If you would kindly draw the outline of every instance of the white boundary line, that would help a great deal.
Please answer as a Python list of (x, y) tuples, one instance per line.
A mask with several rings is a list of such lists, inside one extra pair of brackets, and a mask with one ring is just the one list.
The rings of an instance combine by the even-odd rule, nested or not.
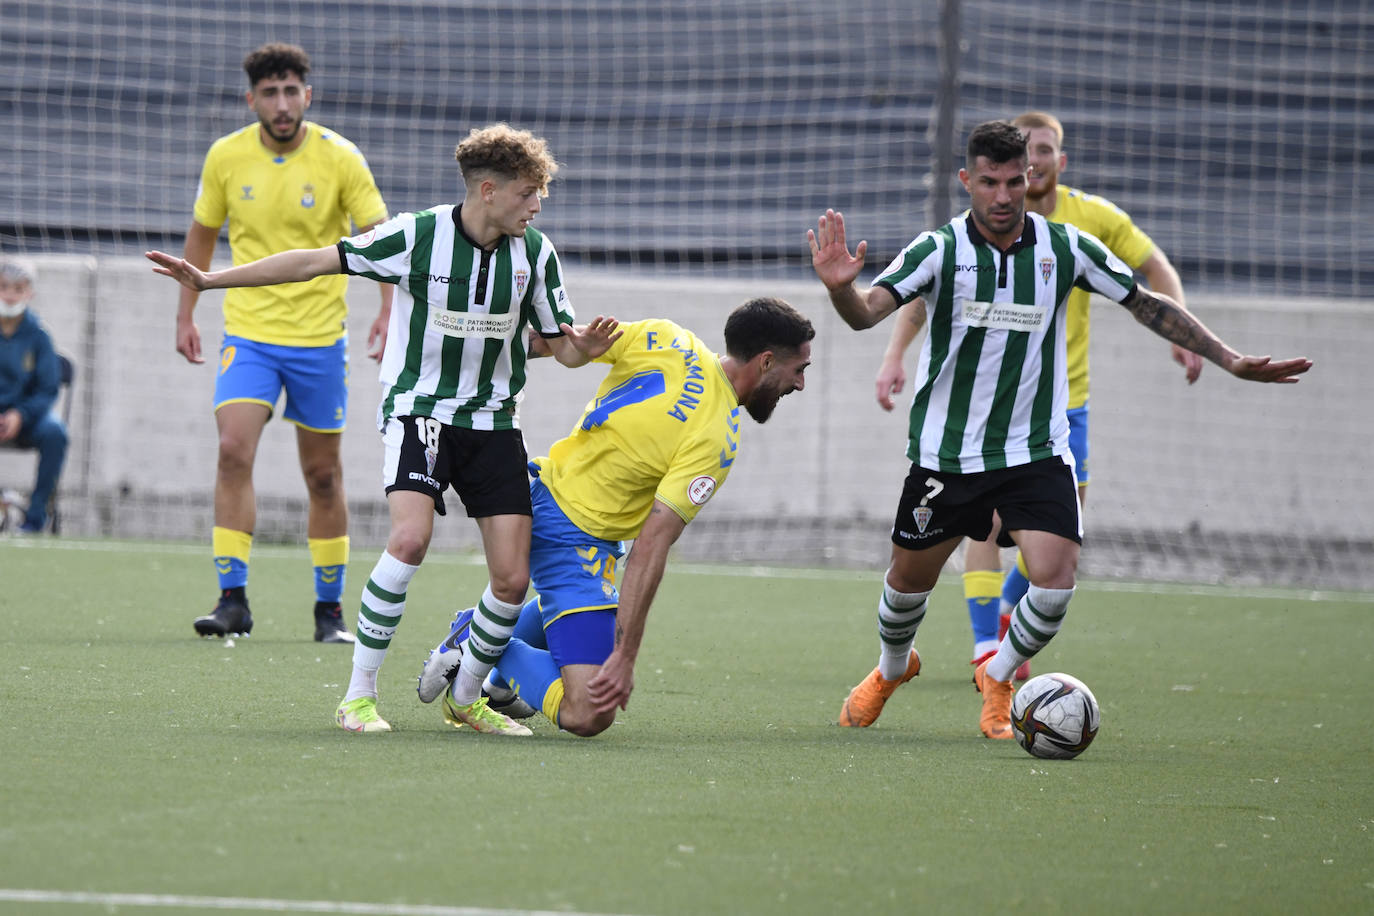
[[(1311, 601), (1351, 601), (1359, 603), (1374, 603), (1374, 593), (1367, 592), (1250, 586), (1144, 582), (1109, 579), (1080, 580), (1080, 584), (1099, 591), (1170, 596), (1188, 595)], [(750, 578), (869, 582), (881, 576), (881, 570), (871, 569), (774, 567), (758, 565), (671, 563), (667, 573)], [(112, 553), (206, 555), (207, 545), (186, 543), (42, 538), (0, 541), (0, 550), (10, 547), (19, 549), (87, 551)], [(439, 552), (428, 555), (424, 561), (429, 565), (483, 566), (485, 562), (481, 554), (473, 551)], [(305, 555), (304, 546), (278, 545), (254, 545), (254, 555), (281, 558)]]
[(0, 902), (80, 904), (107, 907), (123, 906), (168, 907), (196, 910), (240, 910), (264, 912), (354, 914), (361, 916), (599, 916), (603, 915), (573, 911), (518, 910), (460, 906), (391, 904), (332, 901), (120, 893), (68, 892), (33, 889), (0, 889)]

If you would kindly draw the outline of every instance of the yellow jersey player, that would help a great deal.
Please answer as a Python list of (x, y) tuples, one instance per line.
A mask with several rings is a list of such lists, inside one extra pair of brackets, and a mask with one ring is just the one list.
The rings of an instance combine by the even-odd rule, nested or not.
[[(1063, 149), (1063, 127), (1056, 117), (1043, 112), (1029, 110), (1011, 121), (1026, 134), (1030, 166), (1026, 195), (1026, 208), (1055, 222), (1073, 224), (1100, 240), (1120, 259), (1143, 276), (1150, 289), (1161, 292), (1183, 306), (1185, 299), (1179, 276), (1163, 251), (1111, 201), (1058, 183), (1068, 161)], [(1009, 625), (1010, 612), (1029, 587), (1020, 553), (1004, 580), (996, 526), (988, 539), (966, 543), (963, 581), (974, 638), (972, 664), (976, 665), (993, 652)], [(1085, 502), (1089, 477), (1089, 363), (1090, 292), (1075, 288), (1067, 302), (1067, 348), (1069, 445), (1073, 456), (1080, 503)], [(876, 378), (877, 398), (884, 410), (893, 408), (892, 396), (904, 387), (903, 355), (924, 321), (924, 303), (917, 301), (904, 306)], [(1197, 379), (1203, 366), (1201, 357), (1171, 343), (1173, 358), (1184, 368), (1189, 385)], [(1016, 680), (1025, 680), (1030, 674), (1028, 662), (1016, 671)]]
[[(258, 442), (284, 390), (283, 417), (297, 426), (297, 444), (308, 496), (307, 533), (315, 580), (315, 641), (351, 644), (353, 636), (343, 623), (340, 604), (349, 550), (340, 451), (347, 401), (346, 276), (335, 275), (299, 284), (232, 290), (223, 298), (224, 326), (214, 398), (219, 445), (214, 497), (213, 551), (221, 595), (212, 613), (194, 619), (195, 631), (204, 636), (247, 635), (253, 627), (246, 591), (256, 509), (252, 475)], [(303, 118), (312, 98), (309, 57), (300, 47), (272, 42), (250, 53), (243, 62), (250, 86), (246, 99), (258, 121), (217, 140), (206, 155), (184, 252), (186, 262), (208, 269), (221, 226), (226, 222), (235, 265), (290, 249), (331, 244), (355, 226), (367, 228), (387, 218), (386, 206), (359, 148), (339, 134)], [(176, 326), (176, 348), (190, 363), (204, 363), (200, 335), (192, 317), (199, 291), (182, 287)], [(384, 343), (391, 298), (391, 287), (382, 287), (381, 309), (369, 336), (369, 350), (378, 355)]]
[[(600, 359), (612, 367), (572, 432), (531, 464), (533, 520), (529, 571), (537, 595), (526, 603), (489, 683), (488, 691), (512, 691), (562, 729), (584, 737), (606, 730), (628, 703), (646, 618), (663, 573), (669, 548), (727, 479), (739, 455), (741, 409), (761, 424), (769, 418), (781, 396), (802, 390), (814, 332), (810, 322), (782, 300), (760, 297), (735, 308), (725, 324), (726, 355), (716, 356), (693, 333), (669, 321), (654, 319), (620, 325), (623, 335)], [(426, 703), (442, 693), (449, 703), (448, 680), (482, 660), (463, 652), (473, 612), (464, 610), (424, 665), (418, 692)], [(617, 566), (626, 539), (635, 540), (620, 579)]]

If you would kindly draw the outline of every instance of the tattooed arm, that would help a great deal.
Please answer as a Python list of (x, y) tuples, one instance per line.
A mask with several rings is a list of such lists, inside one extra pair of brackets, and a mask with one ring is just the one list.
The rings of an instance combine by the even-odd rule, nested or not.
[(1121, 304), (1140, 322), (1159, 336), (1216, 364), (1238, 378), (1262, 382), (1297, 383), (1299, 375), (1311, 368), (1311, 361), (1303, 357), (1273, 362), (1270, 357), (1246, 356), (1237, 352), (1213, 333), (1185, 308), (1167, 296), (1149, 291), (1137, 285)]

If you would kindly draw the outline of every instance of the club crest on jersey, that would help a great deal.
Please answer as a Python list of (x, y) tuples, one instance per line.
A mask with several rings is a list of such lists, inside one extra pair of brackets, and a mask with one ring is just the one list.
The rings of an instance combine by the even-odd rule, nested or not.
[(712, 494), (716, 486), (716, 481), (711, 476), (703, 475), (692, 480), (687, 489), (687, 495), (693, 504), (699, 506), (705, 504)]
[(1039, 265), (1043, 283), (1048, 283), (1054, 268), (1054, 259), (1049, 257), (1039, 259)]
[(315, 198), (313, 192), (313, 186), (307, 183), (303, 189), (303, 194), (300, 203), (303, 208), (312, 208), (315, 204)]
[(529, 280), (529, 272), (526, 268), (521, 268), (516, 270), (514, 275), (517, 298), (523, 297)]
[(924, 534), (933, 516), (933, 511), (929, 506), (922, 505), (917, 507), (913, 510), (913, 516), (919, 532)]
[(427, 476), (433, 477), (434, 472), (437, 459), (437, 449), (428, 446), (425, 451), (426, 471)]

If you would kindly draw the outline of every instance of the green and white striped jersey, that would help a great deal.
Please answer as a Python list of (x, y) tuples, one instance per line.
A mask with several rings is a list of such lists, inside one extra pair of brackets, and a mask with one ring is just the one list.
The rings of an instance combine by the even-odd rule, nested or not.
[(343, 272), (397, 285), (380, 372), (384, 393), (378, 412), (379, 429), (393, 416), (427, 416), (451, 426), (485, 430), (518, 428), (518, 400), (526, 379), (524, 329), (529, 324), (545, 337), (560, 336), (559, 323), (572, 323), (575, 315), (564, 289), (559, 262), (551, 242), (535, 229), (527, 228), (522, 237), (503, 237), (493, 250), (483, 250), (462, 231), (457, 205), (444, 205), (416, 213), (405, 213), (338, 244)]
[(928, 332), (921, 349), (910, 416), (908, 457), (923, 468), (958, 473), (972, 473), (1014, 466), (1069, 452), (1067, 412), (1068, 389), (1065, 352), (1066, 300), (1076, 285), (1121, 302), (1135, 287), (1131, 270), (1096, 238), (1072, 225), (1049, 222), (1039, 214), (1029, 213), (1021, 238), (1004, 253), (984, 239), (969, 214), (915, 238), (873, 282), (889, 289), (901, 304), (922, 296), (927, 304)]

